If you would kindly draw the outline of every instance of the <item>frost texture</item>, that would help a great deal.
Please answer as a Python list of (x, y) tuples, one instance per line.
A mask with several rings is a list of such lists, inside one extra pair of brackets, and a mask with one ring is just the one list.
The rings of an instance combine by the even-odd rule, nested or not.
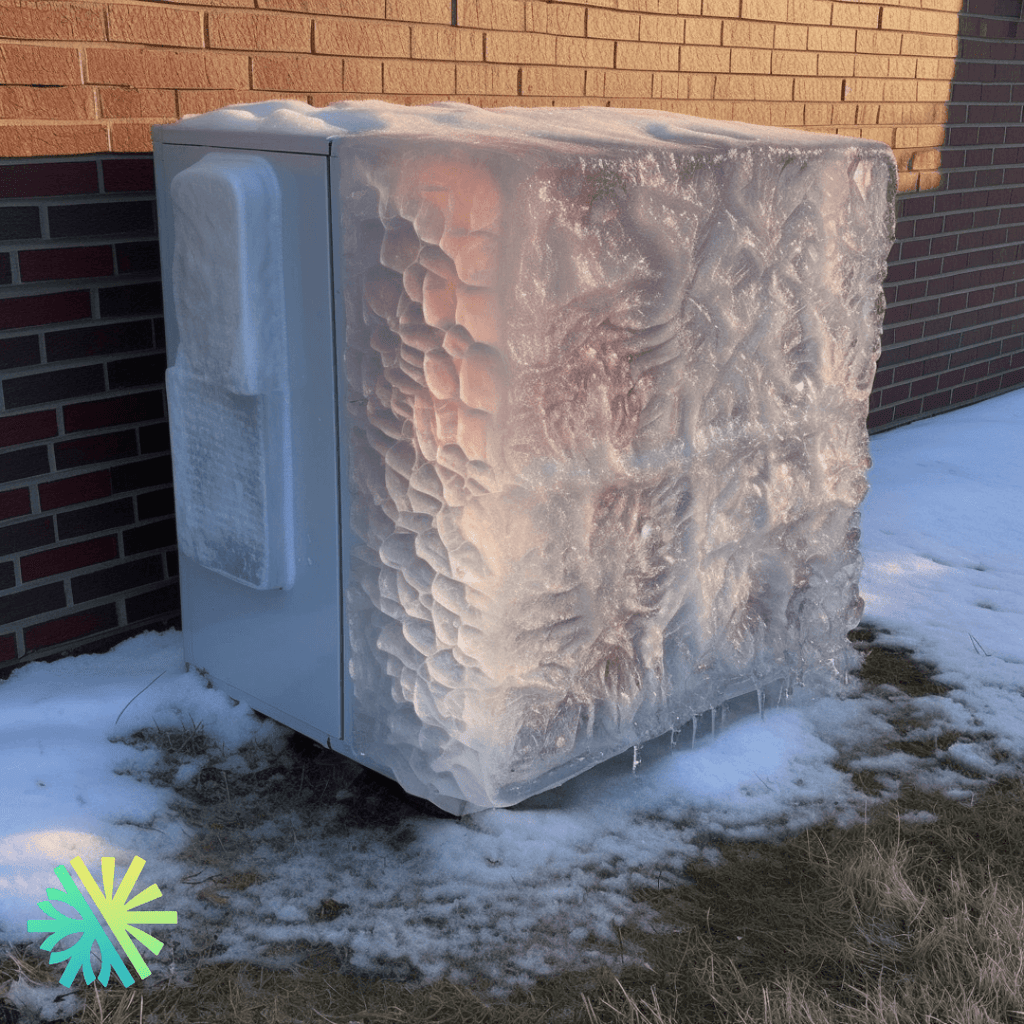
[(282, 386), (286, 362), (281, 254), (283, 223), (280, 188), (270, 164), (264, 159), (215, 151), (173, 178), (170, 187), (176, 233), (172, 265), (176, 316), (183, 342), (166, 378), (172, 456), (177, 467), (175, 494), (180, 552), (228, 579), (262, 590), (291, 585), (294, 579), (293, 543), (274, 543), (280, 532), (291, 533), (288, 389)]
[(478, 110), (451, 103), (400, 111), (377, 103), (337, 105), (371, 109), (387, 127), (346, 139), (341, 161), (352, 524), (362, 543), (352, 560), (346, 597), (357, 747), (414, 791), (453, 811), (513, 803), (733, 696), (780, 682), (828, 690), (855, 663), (845, 634), (860, 620), (858, 522), (870, 462), (865, 422), (884, 309), (881, 286), (893, 230), (894, 162), (882, 144), (649, 112), (608, 110)]

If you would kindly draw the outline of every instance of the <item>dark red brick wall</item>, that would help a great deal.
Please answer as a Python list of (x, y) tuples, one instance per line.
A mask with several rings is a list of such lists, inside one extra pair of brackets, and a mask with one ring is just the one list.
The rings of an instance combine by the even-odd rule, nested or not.
[(942, 186), (936, 190), (902, 195), (897, 200), (897, 233), (885, 289), (888, 306), (868, 422), (871, 430), (886, 429), (1024, 385), (1024, 42), (1020, 0), (968, 0), (960, 17), (960, 43), (948, 112), (947, 138), (942, 150)]
[(0, 162), (0, 677), (20, 662), (49, 654), (107, 648), (144, 628), (163, 628), (180, 620), (174, 511), (163, 374), (166, 367), (152, 158), (103, 155), (76, 159), (58, 158)]

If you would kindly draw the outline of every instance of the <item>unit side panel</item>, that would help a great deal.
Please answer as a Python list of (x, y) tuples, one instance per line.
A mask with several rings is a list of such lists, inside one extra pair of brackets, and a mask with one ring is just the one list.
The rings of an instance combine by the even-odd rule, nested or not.
[[(263, 713), (337, 749), (344, 735), (342, 681), (338, 450), (336, 426), (336, 380), (332, 298), (330, 230), (326, 158), (312, 155), (231, 149), (234, 155), (248, 153), (269, 161), (280, 184), (283, 230), (284, 319), (287, 335), (287, 385), (290, 429), (292, 530), (283, 524), (279, 534), (294, 543), (295, 580), (289, 588), (257, 590), (214, 572), (182, 554), (179, 567), (186, 662), (208, 673), (214, 684)], [(156, 144), (161, 257), (163, 261), (168, 364), (173, 366), (182, 340), (175, 310), (173, 263), (175, 236), (169, 189), (174, 176), (216, 150), (210, 146)]]

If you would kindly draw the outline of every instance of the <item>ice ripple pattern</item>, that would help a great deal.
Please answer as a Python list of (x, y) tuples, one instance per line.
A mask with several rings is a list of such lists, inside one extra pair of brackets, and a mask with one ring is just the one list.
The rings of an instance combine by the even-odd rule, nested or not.
[[(361, 540), (346, 598), (351, 620), (349, 666), (356, 692), (355, 729), (361, 749), (402, 749), (390, 767), (412, 792), (428, 777), (444, 798), (478, 808), (502, 803), (502, 790), (565, 763), (614, 753), (739, 693), (783, 679), (827, 688), (855, 662), (845, 635), (860, 619), (858, 521), (869, 461), (865, 419), (883, 312), (881, 286), (891, 230), (892, 158), (877, 149), (750, 146), (707, 152), (684, 147), (470, 145), (421, 138), (414, 150), (381, 136), (363, 141), (345, 179), (347, 370), (353, 528)], [(382, 678), (390, 684), (391, 704), (379, 697)]]

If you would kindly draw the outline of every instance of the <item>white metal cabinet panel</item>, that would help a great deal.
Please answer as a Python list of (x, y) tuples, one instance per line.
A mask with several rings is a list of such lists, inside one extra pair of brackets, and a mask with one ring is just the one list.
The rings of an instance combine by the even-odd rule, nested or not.
[[(221, 689), (271, 717), (338, 749), (344, 735), (336, 389), (330, 225), (326, 159), (319, 155), (243, 150), (221, 150), (164, 141), (154, 132), (170, 388), (197, 402), (220, 403), (229, 413), (221, 422), (228, 439), (211, 438), (210, 453), (227, 461), (218, 471), (225, 477), (242, 475), (229, 462), (244, 455), (245, 438), (230, 421), (231, 411), (243, 416), (258, 402), (269, 419), (253, 436), (252, 463), (278, 477), (264, 497), (266, 545), (275, 547), (273, 563), (245, 584), (199, 562), (217, 562), (217, 552), (180, 550), (180, 580), (186, 661), (207, 674)], [(278, 266), (281, 293), (275, 297), (251, 291), (260, 276), (219, 266), (200, 265), (219, 258), (215, 240), (181, 247), (175, 231), (233, 228), (242, 244), (253, 221), (253, 204), (274, 203), (280, 202), (278, 252), (248, 253)], [(207, 332), (179, 305), (200, 293), (204, 274), (219, 290), (239, 288), (222, 303), (248, 305), (240, 321), (259, 345), (232, 332), (230, 322)], [(192, 226), (170, 202), (179, 184), (199, 180), (198, 165), (218, 171), (206, 179), (209, 222), (204, 229), (200, 211), (203, 188), (192, 189)], [(207, 481), (205, 515), (231, 518), (232, 486), (216, 492)], [(175, 480), (178, 507), (196, 494), (195, 481)], [(217, 430), (217, 413), (198, 411), (193, 429)], [(275, 355), (265, 352), (269, 331), (284, 331)], [(181, 339), (182, 324), (189, 325), (200, 338)], [(222, 204), (236, 200), (242, 208), (225, 213)], [(175, 452), (175, 476), (183, 476), (183, 462)], [(256, 170), (247, 180), (244, 168), (248, 160)], [(178, 437), (186, 433), (178, 408)], [(189, 250), (197, 265), (184, 265)], [(204, 468), (211, 481), (219, 469)]]

